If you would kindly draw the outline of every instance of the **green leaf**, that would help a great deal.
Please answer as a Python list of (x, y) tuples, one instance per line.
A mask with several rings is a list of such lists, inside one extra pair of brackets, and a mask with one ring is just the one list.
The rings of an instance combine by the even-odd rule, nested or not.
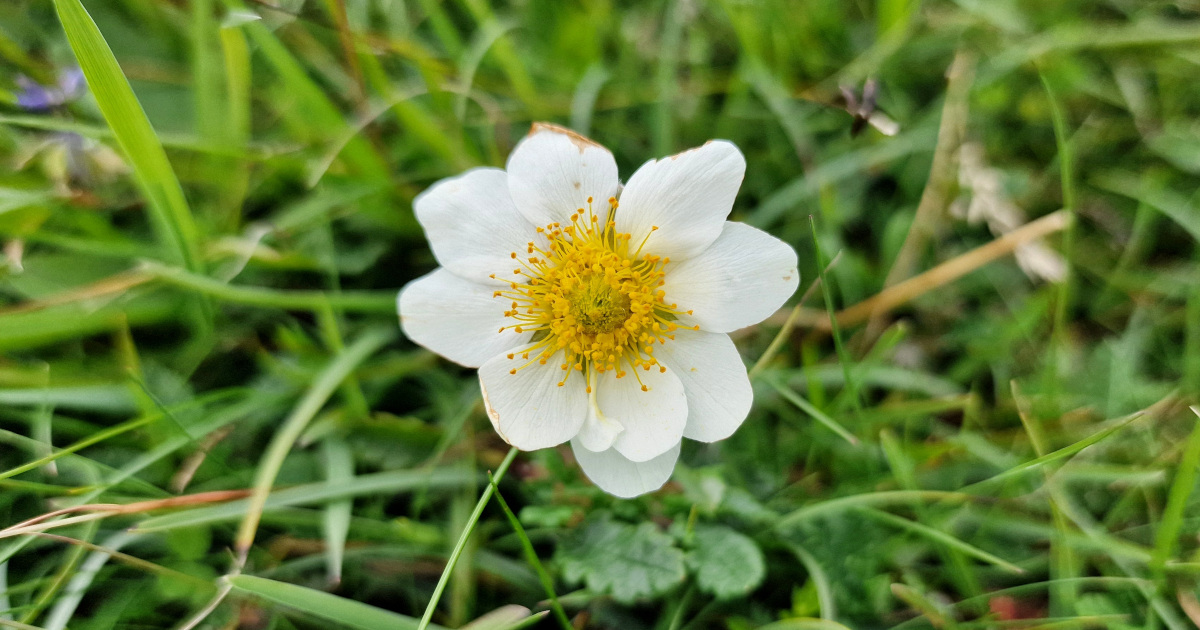
[(628, 603), (661, 595), (682, 582), (686, 578), (684, 553), (675, 547), (671, 537), (661, 532), (652, 523), (643, 523), (637, 526), (613, 521), (611, 515), (605, 513), (591, 520), (557, 549), (556, 558), (562, 568), (565, 579), (574, 582), (584, 581), (588, 589), (597, 593), (609, 593), (619, 602)]
[(400, 630), (417, 628), (418, 621), (414, 618), (403, 615), (306, 587), (248, 575), (237, 575), (227, 579), (234, 591), (252, 595), (270, 602), (298, 610), (335, 623), (340, 626), (373, 630), (384, 628)]
[(154, 225), (160, 239), (168, 243), (175, 261), (192, 271), (200, 270), (198, 232), (180, 184), (168, 160), (162, 145), (99, 29), (79, 0), (55, 0), (55, 6), (69, 43), (103, 116), (110, 127), (148, 200)]
[(728, 527), (719, 525), (697, 525), (694, 532), (694, 546), (687, 556), (687, 564), (695, 574), (697, 586), (703, 591), (713, 595), (719, 599), (726, 599), (746, 595), (761, 583), (765, 575), (765, 559), (758, 545), (750, 538)]

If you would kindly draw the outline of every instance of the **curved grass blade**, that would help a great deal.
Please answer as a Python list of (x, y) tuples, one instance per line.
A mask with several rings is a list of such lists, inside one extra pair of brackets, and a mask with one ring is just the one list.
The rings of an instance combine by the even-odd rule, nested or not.
[(493, 484), (485, 488), (479, 500), (451, 554), (435, 588), (434, 592), (421, 619), (418, 630), (424, 630), (430, 627), (430, 621), (457, 561), (464, 549), (468, 540), (493, 493), (493, 487), (498, 480), (502, 479), (519, 450), (514, 447), (509, 452), (501, 464), (497, 467), (493, 479)]
[[(345, 627), (358, 628), (362, 630), (376, 630), (382, 628), (398, 630), (416, 629), (419, 621), (414, 618), (371, 606), (364, 603), (344, 598), (321, 591), (288, 583), (247, 575), (238, 575), (226, 578), (235, 592), (260, 598), (267, 601), (300, 611)], [(437, 630), (441, 627), (431, 626)]]
[[(462, 486), (472, 481), (473, 475), (450, 469), (431, 470), (401, 470), (357, 476), (351, 482), (322, 482), (296, 486), (272, 492), (264, 504), (264, 512), (292, 506), (316, 504), (353, 497), (388, 492), (400, 492), (418, 489), (436, 489)], [(192, 509), (185, 511), (148, 518), (137, 525), (133, 531), (142, 532), (160, 531), (233, 520), (245, 515), (248, 505), (246, 499)]]
[(366, 333), (344, 351), (338, 354), (322, 372), (308, 391), (293, 410), (269, 445), (256, 474), (249, 506), (235, 538), (235, 548), (239, 557), (239, 566), (243, 564), (257, 532), (259, 521), (277, 474), (293, 445), (310, 421), (340, 385), (362, 361), (392, 339), (393, 335), (390, 329), (376, 329)]
[[(1197, 467), (1200, 463), (1200, 422), (1197, 422), (1188, 440), (1169, 494), (1168, 502), (1157, 531), (1153, 555), (1150, 562), (1150, 567), (1157, 580), (1161, 580), (1165, 574), (1166, 561), (1179, 543), (1179, 535), (1182, 530), (1185, 510), (1197, 479)], [(1192, 405), (1189, 409), (1200, 417), (1200, 407)]]
[(501, 494), (493, 476), (489, 472), (489, 481), (497, 500), (520, 542), (526, 559), (534, 569), (549, 599), (551, 608), (556, 618), (564, 630), (572, 630), (573, 626), (562, 607), (555, 592), (553, 581), (540, 561), (524, 528)]
[(1139, 412), (1120, 423), (1098, 432), (1080, 441), (1011, 468), (994, 476), (972, 484), (961, 489), (965, 492), (978, 490), (981, 486), (1006, 479), (1064, 458), (1069, 457), (1117, 432), (1143, 415)]
[(786, 400), (815, 419), (820, 423), (853, 446), (859, 446), (859, 440), (835, 420), (805, 399), (796, 392), (779, 381), (773, 376), (766, 375), (762, 378)]
[[(330, 584), (338, 585), (341, 581), (345, 545), (351, 521), (353, 504), (350, 498), (329, 502), (325, 509), (322, 526), (326, 547), (327, 577)], [(322, 442), (327, 481), (332, 484), (344, 484), (353, 480), (354, 466), (353, 455), (348, 444), (341, 437), (331, 436)]]
[(783, 516), (775, 524), (776, 530), (784, 530), (798, 523), (824, 515), (859, 507), (872, 507), (884, 505), (901, 505), (910, 504), (915, 501), (927, 501), (934, 502), (943, 501), (957, 503), (980, 499), (982, 498), (960, 492), (927, 491), (884, 491), (858, 494), (826, 500), (799, 508)]
[(193, 271), (200, 271), (199, 235), (181, 186), (147, 117), (97, 26), (79, 0), (54, 0), (54, 4), (72, 50), (105, 119), (133, 169), (137, 181), (146, 194), (153, 224), (160, 239), (166, 243), (174, 261)]
[(946, 546), (962, 552), (967, 555), (996, 566), (1015, 574), (1024, 574), (1024, 570), (1018, 566), (994, 555), (938, 530), (921, 523), (902, 518), (883, 511), (868, 508), (860, 510), (860, 512), (880, 521), (912, 532)]

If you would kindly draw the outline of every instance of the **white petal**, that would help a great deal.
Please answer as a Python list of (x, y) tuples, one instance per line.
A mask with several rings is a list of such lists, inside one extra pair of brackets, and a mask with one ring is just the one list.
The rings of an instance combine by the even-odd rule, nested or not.
[(581, 445), (578, 440), (573, 440), (571, 444), (575, 456), (583, 471), (591, 481), (605, 491), (619, 497), (628, 498), (656, 490), (662, 486), (670, 477), (679, 455), (681, 444), (676, 444), (665, 452), (652, 459), (642, 462), (634, 462), (624, 457), (615, 448), (599, 453), (590, 451)]
[[(561, 351), (552, 356), (544, 365), (535, 360), (528, 366), (530, 359), (523, 359), (521, 353), (528, 345), (512, 351), (512, 360), (505, 354), (500, 354), (484, 363), (478, 370), (486, 411), (495, 429), (506, 442), (522, 450), (533, 450), (555, 446), (569, 440), (578, 433), (587, 412), (587, 397), (584, 380), (577, 373), (567, 380), (563, 386), (558, 386), (566, 373), (560, 369), (564, 356)], [(517, 369), (516, 375), (509, 372), (513, 369)]]
[[(648, 370), (633, 368), (622, 378), (617, 379), (612, 371), (598, 374), (593, 382), (599, 409), (606, 417), (622, 426), (624, 430), (617, 436), (612, 446), (625, 457), (636, 462), (647, 461), (665, 452), (681, 440), (687, 418), (686, 396), (680, 380), (669, 368), (664, 372), (653, 366)], [(644, 383), (648, 391), (640, 389)]]
[(522, 345), (532, 336), (532, 332), (517, 333), (510, 329), (501, 333), (498, 329), (513, 322), (505, 319), (506, 302), (501, 298), (493, 298), (495, 286), (487, 286), (464, 279), (443, 268), (439, 268), (407, 284), (397, 297), (400, 324), (406, 336), (416, 343), (452, 361), (468, 367), (477, 367), (496, 355)]
[[(503, 170), (492, 168), (475, 168), (457, 176), (441, 180), (418, 196), (413, 205), (416, 217), (424, 229), (434, 255), (441, 265), (459, 276), (486, 284), (505, 284), (513, 277), (511, 273), (518, 265), (511, 257), (512, 252), (524, 253), (528, 243), (536, 234), (535, 228), (517, 210), (509, 193), (507, 177)], [(498, 280), (489, 279), (490, 274), (496, 274)]]
[(678, 376), (683, 385), (687, 400), (688, 416), (684, 437), (705, 442), (711, 442), (727, 438), (743, 423), (751, 407), (753, 394), (744, 363), (732, 341), (727, 334), (683, 330), (676, 332), (676, 339), (656, 347), (657, 358)]
[(568, 223), (570, 215), (580, 208), (587, 208), (587, 198), (594, 197), (593, 210), (603, 218), (608, 210), (608, 199), (616, 195), (618, 184), (618, 173), (615, 161), (608, 149), (568, 129), (545, 123), (535, 123), (529, 135), (520, 141), (511, 153), (506, 166), (510, 191), (517, 208), (533, 224), (540, 226), (553, 222)]
[(589, 394), (588, 414), (576, 438), (586, 448), (595, 452), (601, 452), (611, 448), (618, 435), (624, 431), (624, 426), (615, 420), (608, 417), (600, 410), (596, 398), (595, 387)]
[(799, 282), (796, 253), (789, 245), (756, 228), (738, 222), (727, 222), (718, 239), (703, 254), (676, 264), (667, 264), (664, 288), (667, 302), (676, 304), (680, 311), (693, 310), (691, 316), (680, 318), (685, 322), (699, 324), (702, 330), (713, 332), (727, 332), (758, 323), (776, 311), (795, 291)]
[(745, 160), (736, 146), (727, 141), (718, 140), (676, 155), (646, 163), (634, 173), (623, 190), (615, 220), (618, 231), (631, 233), (634, 245), (645, 239), (644, 252), (682, 260), (700, 253), (717, 238), (731, 209), (745, 172)]

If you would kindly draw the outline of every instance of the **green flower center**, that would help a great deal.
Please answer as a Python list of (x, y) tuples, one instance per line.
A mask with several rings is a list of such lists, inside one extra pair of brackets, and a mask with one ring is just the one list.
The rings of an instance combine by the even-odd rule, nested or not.
[(609, 333), (624, 324), (631, 314), (629, 297), (616, 286), (611, 285), (602, 275), (594, 274), (584, 278), (580, 285), (571, 292), (568, 298), (570, 302), (570, 312), (584, 332), (590, 334)]

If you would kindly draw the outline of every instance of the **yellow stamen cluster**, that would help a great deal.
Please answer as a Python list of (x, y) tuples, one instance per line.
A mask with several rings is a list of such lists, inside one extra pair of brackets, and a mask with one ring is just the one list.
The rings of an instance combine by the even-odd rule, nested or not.
[(641, 252), (645, 239), (634, 248), (630, 233), (617, 233), (613, 219), (618, 205), (616, 198), (609, 199), (609, 209), (603, 220), (593, 213), (589, 197), (587, 209), (580, 208), (570, 216), (570, 224), (553, 223), (537, 229), (539, 242), (529, 241), (525, 251), (510, 254), (519, 266), (512, 273), (527, 279), (527, 283), (512, 282), (509, 290), (495, 291), (494, 297), (507, 299), (512, 307), (504, 314), (516, 322), (502, 327), (499, 331), (534, 332), (534, 345), (519, 354), (526, 362), (509, 371), (513, 374), (534, 362), (545, 365), (559, 350), (564, 351), (562, 387), (573, 372), (583, 373), (590, 394), (594, 374), (613, 371), (618, 379), (627, 376), (626, 368), (637, 378), (636, 368), (666, 370), (653, 355), (655, 342), (664, 343), (679, 327), (677, 305), (665, 303), (664, 270), (670, 259)]

